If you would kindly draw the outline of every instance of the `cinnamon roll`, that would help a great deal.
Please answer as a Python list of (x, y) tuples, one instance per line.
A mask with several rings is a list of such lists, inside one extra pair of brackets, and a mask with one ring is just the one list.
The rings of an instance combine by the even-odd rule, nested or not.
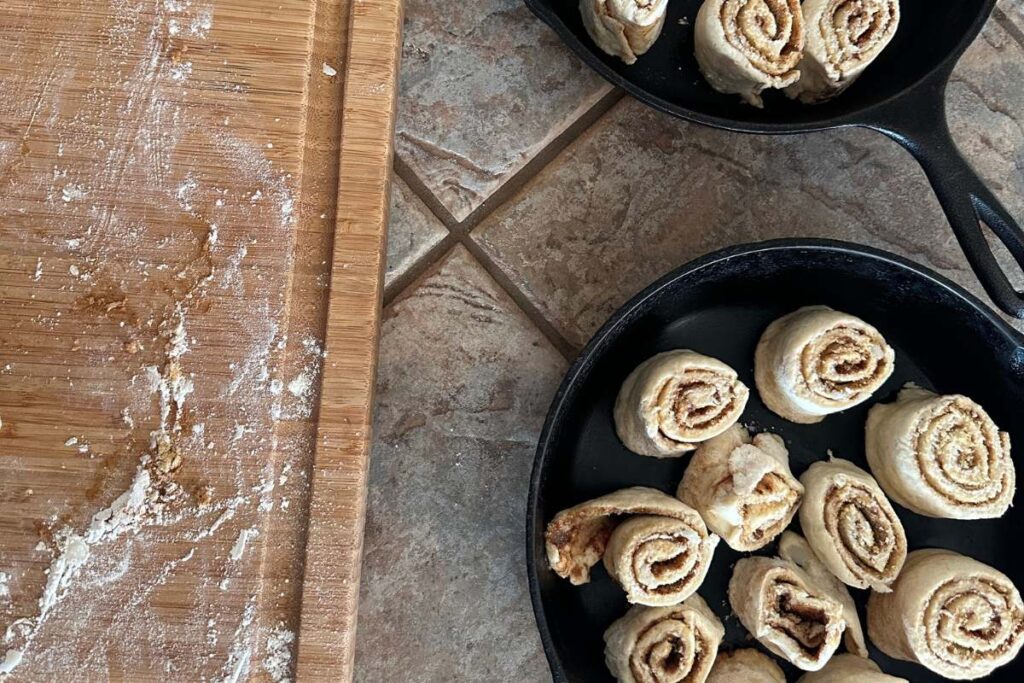
[(703, 683), (715, 660), (718, 648), (724, 636), (724, 626), (699, 595), (693, 595), (680, 605), (663, 607), (634, 606), (625, 615), (610, 626), (604, 634), (606, 664), (613, 675), (621, 683)]
[(796, 683), (910, 683), (906, 679), (884, 674), (876, 663), (869, 659), (848, 654), (841, 654), (832, 658), (821, 671), (804, 674)]
[(805, 42), (803, 18), (799, 0), (705, 0), (697, 15), (695, 26), (695, 53), (700, 69), (711, 86), (719, 92), (738, 95), (753, 106), (763, 107), (761, 92), (768, 88), (783, 88), (796, 82), (801, 74), (797, 68)]
[(762, 433), (752, 437), (743, 425), (734, 425), (725, 432), (700, 445), (688, 466), (677, 492), (677, 497), (698, 511), (710, 529), (721, 536), (729, 546), (738, 551), (754, 551), (766, 545), (781, 533), (791, 522), (803, 497), (804, 488), (792, 474), (789, 465), (788, 452), (782, 439), (774, 434)]
[(889, 594), (872, 593), (867, 606), (868, 633), (875, 646), (891, 657), (919, 663), (939, 675), (956, 680), (970, 680), (984, 677), (1016, 658), (1024, 641), (1024, 606), (1019, 591), (1006, 575), (980, 562), (948, 550), (928, 549), (911, 552), (903, 571)]
[(784, 672), (772, 658), (755, 649), (738, 649), (731, 652), (719, 654), (705, 683), (786, 683)]
[(1011, 458), (1009, 434), (1001, 431), (981, 406), (963, 395), (940, 396), (911, 384), (899, 393), (897, 402), (873, 406), (868, 415), (866, 431), (866, 455), (873, 473), (886, 493), (900, 505), (926, 516), (957, 519), (1001, 518), (1011, 504), (1015, 491), (1015, 467)]
[(612, 578), (622, 586), (630, 603), (657, 606), (678, 604), (694, 593), (706, 576), (719, 537), (710, 533), (698, 513), (680, 501), (657, 490), (633, 486), (583, 503), (558, 513), (546, 527), (546, 550), (550, 566), (555, 573), (577, 585), (589, 582), (591, 567), (603, 557), (605, 566)]
[(900, 0), (804, 0), (802, 7), (806, 33), (806, 45), (799, 66), (800, 76), (798, 81), (786, 88), (786, 94), (807, 103), (821, 102), (837, 95), (850, 86), (890, 42), (897, 30), (900, 19)]
[(899, 574), (907, 555), (907, 542), (903, 525), (879, 486), (868, 473), (845, 460), (834, 459), (828, 462), (815, 462), (800, 478), (806, 489), (805, 499), (800, 511), (800, 521), (807, 540), (817, 556), (839, 580), (850, 586), (886, 592)]
[(661, 32), (665, 18), (668, 0), (580, 0), (580, 10), (584, 26), (595, 44), (606, 53), (620, 58), (627, 64), (632, 64), (654, 44)]
[(841, 604), (827, 595), (801, 570), (793, 564), (780, 559), (754, 556), (737, 561), (728, 589), (730, 605), (745, 628), (765, 647), (803, 670), (815, 671), (823, 667), (836, 650), (846, 625)]
[(755, 352), (755, 381), (762, 399), (769, 409), (790, 421), (809, 424), (819, 422), (827, 415), (847, 409), (866, 401), (892, 375), (896, 355), (876, 328), (855, 317), (820, 305), (802, 308), (771, 323), (761, 337)]
[(626, 447), (639, 454), (657, 457), (675, 457), (695, 449), (699, 443), (722, 433), (739, 419), (747, 403), (750, 391), (738, 378), (736, 372), (723, 362), (688, 350), (676, 350), (658, 354), (638, 366), (626, 379), (618, 395), (614, 409), (614, 417), (617, 433)]
[(846, 628), (843, 641), (847, 650), (860, 658), (869, 656), (863, 629), (855, 603), (847, 587), (833, 575), (814, 553), (810, 546), (803, 537), (792, 531), (786, 531), (779, 540), (778, 553), (781, 558), (798, 566), (813, 580), (822, 591), (842, 605)]

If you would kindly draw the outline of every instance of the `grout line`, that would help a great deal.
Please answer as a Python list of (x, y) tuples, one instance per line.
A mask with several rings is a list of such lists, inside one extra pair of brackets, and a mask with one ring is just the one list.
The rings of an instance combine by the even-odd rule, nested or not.
[(608, 111), (625, 96), (625, 92), (617, 88), (613, 88), (567, 126), (489, 196), (468, 216), (454, 227), (456, 232), (467, 235), (499, 206), (503, 204), (534, 178), (552, 161), (589, 129)]
[(472, 231), (489, 215), (521, 189), (615, 105), (626, 96), (619, 88), (612, 88), (553, 138), (536, 154), (488, 197), (463, 221), (458, 221), (425, 184), (416, 172), (396, 153), (392, 169), (448, 230), (448, 234), (412, 264), (384, 289), (383, 307), (389, 306), (408, 292), (447, 255), (456, 244), (464, 246), (489, 275), (564, 358), (571, 363), (579, 351), (561, 334), (544, 314), (471, 236)]
[(444, 238), (430, 248), (426, 253), (419, 257), (390, 283), (385, 287), (382, 306), (386, 308), (401, 294), (419, 280), (421, 276), (428, 271), (450, 251), (458, 242), (457, 238), (449, 231)]
[(468, 234), (490, 213), (508, 199), (589, 128), (610, 109), (626, 95), (623, 90), (613, 88), (582, 113), (546, 144), (522, 167), (506, 180), (463, 221), (457, 220), (397, 152), (394, 159), (394, 170), (413, 192), (450, 231), (457, 234)]
[(992, 16), (999, 25), (1016, 40), (1020, 47), (1024, 48), (1024, 31), (1001, 7), (996, 7), (993, 11)]
[(459, 243), (469, 252), (499, 286), (511, 299), (560, 354), (561, 354), (570, 364), (579, 352), (554, 326), (540, 310), (530, 300), (520, 288), (516, 286), (495, 261), (474, 241), (467, 235), (457, 237)]
[(393, 165), (394, 172), (400, 177), (413, 192), (419, 200), (423, 202), (443, 225), (451, 231), (458, 224), (458, 220), (454, 217), (425, 184), (414, 170), (396, 153), (394, 156)]

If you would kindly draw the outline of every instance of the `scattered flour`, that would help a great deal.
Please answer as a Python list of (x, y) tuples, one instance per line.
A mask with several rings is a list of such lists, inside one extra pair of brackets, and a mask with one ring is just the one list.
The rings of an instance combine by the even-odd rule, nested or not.
[(38, 611), (35, 616), (18, 619), (7, 628), (4, 638), (5, 645), (16, 644), (7, 650), (4, 661), (0, 666), (0, 674), (10, 673), (18, 665), (50, 613), (67, 594), (76, 578), (89, 559), (93, 547), (113, 540), (127, 533), (137, 531), (142, 525), (158, 516), (160, 510), (152, 504), (149, 471), (140, 466), (129, 489), (116, 498), (110, 506), (94, 514), (88, 526), (80, 533), (64, 530), (57, 537), (58, 554), (53, 559), (48, 570), (46, 583), (38, 603)]
[(284, 624), (280, 624), (269, 632), (266, 643), (263, 665), (273, 683), (290, 683), (292, 670), (292, 648), (295, 641), (295, 634), (286, 628)]
[(237, 562), (242, 558), (249, 540), (259, 535), (259, 531), (254, 528), (248, 528), (240, 531), (238, 536), (230, 552), (229, 557), (230, 561)]
[(253, 652), (253, 624), (256, 607), (256, 595), (249, 598), (243, 613), (242, 618), (235, 631), (228, 659), (222, 670), (222, 676), (217, 679), (217, 683), (238, 683), (247, 679)]

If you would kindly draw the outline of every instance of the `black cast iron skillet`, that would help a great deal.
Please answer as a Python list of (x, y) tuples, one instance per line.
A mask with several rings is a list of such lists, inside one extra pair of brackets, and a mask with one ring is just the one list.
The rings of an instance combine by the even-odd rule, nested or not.
[(921, 163), (971, 265), (991, 298), (1008, 314), (1024, 319), (1024, 301), (999, 266), (978, 223), (983, 219), (1020, 265), (1024, 266), (1024, 233), (959, 153), (948, 131), (944, 103), (945, 88), (956, 61), (981, 30), (997, 0), (901, 0), (901, 24), (892, 42), (850, 89), (826, 104), (808, 105), (793, 102), (777, 91), (766, 91), (764, 110), (742, 103), (739, 97), (720, 94), (711, 89), (701, 75), (694, 55), (692, 23), (703, 0), (670, 0), (663, 33), (651, 50), (630, 67), (594, 46), (582, 24), (577, 0), (525, 0), (526, 4), (560, 36), (583, 60), (608, 80), (649, 105), (679, 117), (719, 128), (752, 133), (797, 133), (849, 126), (863, 126), (882, 132), (906, 147)]
[[(624, 378), (642, 361), (663, 350), (686, 347), (718, 358), (733, 366), (753, 392), (741, 422), (782, 435), (789, 446), (794, 474), (798, 476), (814, 461), (825, 459), (828, 450), (865, 468), (863, 429), (870, 402), (812, 425), (791, 424), (766, 409), (753, 389), (753, 359), (756, 342), (771, 320), (805, 305), (824, 304), (856, 315), (877, 326), (896, 351), (895, 374), (873, 398), (888, 402), (908, 380), (941, 393), (965, 393), (982, 404), (1018, 447), (1024, 442), (1024, 339), (969, 293), (934, 272), (890, 254), (841, 242), (783, 240), (726, 249), (692, 262), (654, 283), (611, 317), (569, 370), (554, 400), (539, 442), (528, 498), (527, 557), (531, 594), (542, 640), (556, 681), (595, 683), (613, 680), (604, 666), (602, 632), (628, 608), (622, 592), (598, 563), (589, 584), (576, 587), (556, 576), (547, 565), (543, 542), (545, 524), (561, 509), (626, 486), (648, 485), (673, 494), (689, 459), (656, 459), (629, 453), (615, 435), (611, 407)], [(907, 532), (910, 548), (937, 547), (953, 549), (999, 568), (1024, 590), (1024, 550), (1019, 540), (1024, 523), (1024, 506), (1018, 504), (999, 520), (957, 521), (926, 518), (895, 506)], [(725, 649), (752, 644), (727, 605), (726, 588), (733, 564), (741, 555), (721, 543), (700, 593), (726, 624)], [(944, 680), (917, 665), (890, 659), (872, 648), (872, 656), (886, 672), (920, 683)], [(1024, 679), (1024, 657), (995, 672), (988, 681), (1018, 682)], [(852, 590), (862, 612), (867, 592)], [(795, 681), (800, 673), (789, 667), (788, 680)], [(758, 554), (774, 554), (774, 543)]]

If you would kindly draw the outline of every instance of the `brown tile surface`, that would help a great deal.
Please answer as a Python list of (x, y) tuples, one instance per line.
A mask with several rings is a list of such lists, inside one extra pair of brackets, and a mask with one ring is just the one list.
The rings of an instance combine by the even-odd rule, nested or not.
[[(908, 153), (879, 134), (859, 129), (793, 137), (756, 137), (726, 133), (677, 121), (625, 99), (476, 230), (475, 238), (573, 345), (581, 345), (614, 308), (662, 273), (698, 255), (727, 245), (778, 237), (809, 236), (844, 239), (896, 251), (935, 268), (980, 292), (922, 171)], [(996, 22), (991, 22), (958, 69), (948, 99), (955, 134), (964, 151), (1015, 215), (1024, 219), (1024, 131), (1024, 49)]]
[(384, 284), (389, 285), (408, 268), (427, 253), (431, 247), (443, 240), (448, 231), (430, 210), (397, 175), (393, 174), (390, 215), (388, 234), (387, 265)]
[(549, 678), (530, 608), (524, 568), (525, 500), (534, 447), (547, 407), (566, 364), (462, 247), (458, 248), (387, 311), (383, 325), (358, 632), (356, 680), (361, 682), (540, 681)]
[(457, 219), (462, 220), (549, 141), (608, 91), (608, 86), (570, 53), (547, 27), (534, 17), (520, 0), (481, 0), (466, 3), (455, 0), (407, 0), (396, 143), (397, 152)]

